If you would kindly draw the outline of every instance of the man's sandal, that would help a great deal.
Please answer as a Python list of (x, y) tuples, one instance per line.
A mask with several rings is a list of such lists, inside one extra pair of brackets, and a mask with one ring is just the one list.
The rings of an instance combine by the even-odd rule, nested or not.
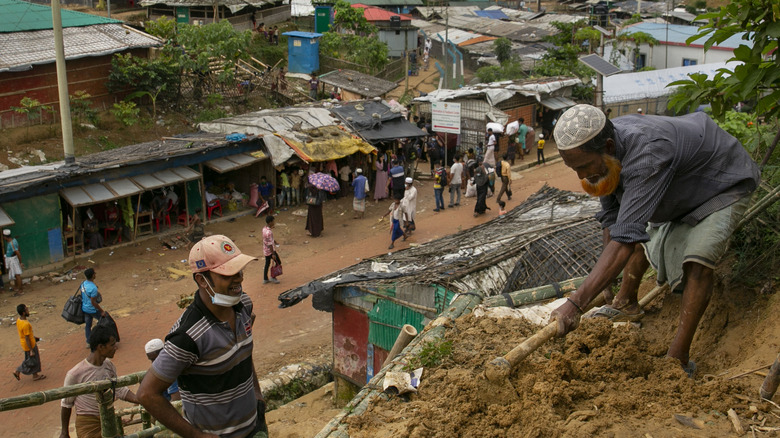
[(12, 373), (14, 377), (18, 382), (20, 379), (20, 375), (18, 373), (14, 372)]
[(621, 310), (606, 306), (603, 306), (591, 316), (595, 318), (601, 317), (602, 318), (606, 318), (614, 322), (637, 322), (641, 320), (644, 315), (644, 311), (640, 310), (639, 313), (632, 314), (626, 313)]

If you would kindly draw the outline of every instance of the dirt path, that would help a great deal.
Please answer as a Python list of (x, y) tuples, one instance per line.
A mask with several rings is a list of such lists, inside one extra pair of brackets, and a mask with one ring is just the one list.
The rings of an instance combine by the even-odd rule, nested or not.
[[(387, 220), (381, 223), (377, 220), (389, 205), (387, 201), (369, 205), (364, 220), (352, 220), (351, 197), (326, 203), (325, 209), (325, 229), (322, 237), (314, 239), (305, 235), (305, 217), (292, 215), (294, 209), (280, 212), (275, 233), (285, 265), (285, 273), (279, 285), (262, 285), (262, 265), (256, 262), (244, 280), (244, 288), (254, 301), (260, 330), (255, 331), (255, 363), (261, 376), (284, 365), (331, 353), (331, 315), (313, 309), (309, 300), (288, 309), (278, 309), (277, 296), (283, 291), (354, 263), (363, 258), (386, 252), (389, 241)], [(151, 337), (163, 337), (182, 311), (175, 305), (180, 295), (194, 292), (193, 282), (187, 277), (175, 281), (169, 277), (168, 266), (186, 270), (187, 249), (165, 250), (155, 238), (128, 246), (100, 251), (76, 262), (81, 265), (95, 268), (98, 274), (97, 283), (104, 297), (104, 306), (116, 317), (122, 338), (115, 360), (120, 375), (146, 369), (149, 365), (143, 353), (143, 346)], [(36, 335), (44, 339), (40, 346), (44, 372), (49, 379), (33, 383), (29, 377), (18, 383), (11, 374), (22, 358), (15, 327), (0, 326), (0, 367), (7, 371), (0, 375), (0, 397), (8, 397), (61, 386), (66, 371), (87, 355), (82, 327), (67, 323), (59, 316), (64, 300), (80, 285), (80, 280), (56, 284), (37, 282), (28, 287), (23, 297), (13, 298), (7, 293), (0, 295), (0, 317), (14, 316), (16, 304), (26, 303), (33, 313), (30, 318)], [(396, 248), (403, 249), (411, 243), (422, 243), (487, 221), (498, 215), (495, 208), (479, 218), (472, 217), (474, 198), (465, 198), (460, 207), (440, 213), (433, 213), (433, 191), (431, 182), (418, 180), (418, 230), (408, 242), (397, 243)], [(57, 436), (59, 428), (59, 403), (53, 402), (41, 406), (0, 414), (0, 437), (28, 437), (30, 429), (39, 431), (39, 436)], [(559, 162), (516, 175), (513, 200), (508, 203), (508, 209), (516, 206), (545, 183), (567, 190), (575, 190), (580, 186), (574, 175)], [(221, 222), (207, 226), (207, 232), (227, 234), (245, 253), (261, 255), (260, 236), (263, 220), (244, 215), (233, 222)], [(495, 207), (494, 198), (488, 198), (488, 206)]]

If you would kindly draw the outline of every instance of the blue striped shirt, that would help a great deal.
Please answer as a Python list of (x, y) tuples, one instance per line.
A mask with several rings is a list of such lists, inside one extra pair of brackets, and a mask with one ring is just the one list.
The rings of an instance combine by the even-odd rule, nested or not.
[(609, 228), (611, 239), (623, 243), (648, 242), (647, 224), (677, 221), (694, 225), (712, 213), (721, 210), (754, 191), (759, 183), (760, 173), (757, 165), (737, 140), (718, 126), (704, 113), (698, 112), (680, 117), (630, 115), (614, 119), (616, 151), (615, 155), (622, 165), (620, 183), (615, 193), (600, 198), (603, 210), (596, 215), (603, 228)]

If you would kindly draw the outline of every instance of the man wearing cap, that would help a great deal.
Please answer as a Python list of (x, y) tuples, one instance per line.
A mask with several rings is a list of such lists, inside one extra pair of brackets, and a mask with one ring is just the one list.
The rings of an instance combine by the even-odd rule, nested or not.
[(604, 250), (587, 279), (551, 317), (558, 321), (560, 336), (578, 326), (579, 315), (596, 295), (607, 287), (625, 269), (620, 290), (609, 308), (605, 306), (598, 314), (616, 321), (636, 320), (642, 316), (637, 301), (638, 288), (644, 273), (650, 264), (656, 270), (658, 283), (668, 283), (673, 290), (684, 284), (679, 326), (666, 355), (677, 359), (690, 376), (696, 365), (689, 361), (689, 351), (697, 325), (707, 306), (713, 287), (713, 269), (726, 248), (727, 241), (746, 209), (750, 196), (759, 183), (759, 168), (736, 139), (721, 129), (705, 113), (695, 113), (679, 117), (629, 115), (610, 120), (598, 109), (589, 105), (577, 105), (565, 111), (554, 130), (556, 143), (565, 164), (576, 172), (585, 191), (601, 200), (602, 210), (596, 215), (604, 231)]
[[(145, 344), (145, 352), (148, 359), (152, 362), (158, 357), (164, 346), (164, 342), (160, 338), (156, 338), (149, 341)], [(175, 380), (162, 394), (168, 401), (176, 401), (181, 399), (177, 382)]]
[(22, 292), (22, 273), (21, 260), (22, 260), (17, 240), (12, 235), (11, 230), (5, 228), (3, 231), (4, 238), (6, 242), (5, 265), (9, 278), (9, 282), (14, 282), (15, 288), (14, 296), (19, 296)]
[[(456, 153), (454, 157), (454, 162), (450, 168), (450, 171), (448, 175), (449, 181), (449, 188), (450, 198), (448, 207), (452, 208), (460, 205), (461, 195), (461, 190), (463, 175), (463, 165), (461, 162), (461, 157), (460, 153)], [(457, 193), (457, 200), (454, 198)]]
[(368, 187), (367, 178), (362, 173), (362, 168), (357, 168), (355, 172), (356, 176), (352, 182), (352, 187), (354, 192), (353, 209), (355, 212), (354, 219), (363, 218), (366, 207), (366, 199)]
[[(242, 288), (244, 266), (257, 258), (242, 253), (232, 240), (222, 234), (204, 238), (192, 247), (188, 261), (198, 288), (192, 303), (181, 316), (165, 339), (164, 347), (140, 385), (138, 395), (141, 402), (151, 415), (175, 433), (184, 437), (252, 437), (265, 430), (265, 405), (255, 372), (252, 356), (253, 347), (252, 328), (253, 322), (252, 301)], [(178, 383), (183, 404), (183, 418), (162, 395), (174, 381)]]
[(412, 177), (406, 177), (405, 182), (405, 191), (401, 206), (404, 212), (405, 231), (408, 235), (416, 229), (415, 218), (416, 214), (417, 190), (414, 186)]

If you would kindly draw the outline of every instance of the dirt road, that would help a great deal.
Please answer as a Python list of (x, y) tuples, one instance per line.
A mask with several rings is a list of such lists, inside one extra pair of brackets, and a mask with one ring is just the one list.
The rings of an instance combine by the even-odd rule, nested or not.
[[(387, 251), (389, 232), (387, 219), (381, 223), (377, 220), (389, 206), (389, 202), (369, 203), (364, 220), (353, 220), (350, 197), (328, 202), (324, 207), (325, 227), (322, 237), (312, 238), (305, 235), (305, 218), (291, 214), (296, 208), (280, 212), (275, 231), (285, 269), (279, 285), (262, 285), (262, 264), (258, 261), (245, 275), (244, 289), (252, 297), (258, 317), (255, 333), (255, 363), (261, 376), (284, 365), (331, 354), (331, 315), (312, 309), (309, 299), (289, 309), (278, 309), (277, 297), (281, 292), (361, 260)], [(187, 249), (166, 250), (155, 237), (123, 247), (99, 251), (76, 261), (80, 265), (95, 268), (98, 276), (96, 281), (104, 298), (103, 305), (117, 320), (122, 339), (115, 361), (120, 375), (146, 369), (149, 364), (143, 353), (143, 345), (152, 337), (163, 337), (182, 311), (175, 305), (181, 294), (192, 294), (195, 285), (189, 277), (172, 280), (166, 267), (186, 270)], [(15, 298), (6, 292), (0, 296), (0, 317), (14, 316), (16, 304), (26, 303), (33, 313), (30, 318), (36, 335), (44, 339), (40, 346), (46, 380), (34, 382), (26, 375), (18, 383), (11, 374), (23, 357), (14, 325), (0, 327), (0, 366), (6, 371), (0, 375), (0, 397), (7, 397), (61, 386), (66, 372), (87, 354), (82, 326), (67, 323), (59, 316), (66, 297), (74, 292), (80, 283), (80, 279), (55, 285), (45, 282), (36, 282), (27, 287), (24, 297)], [(437, 213), (433, 212), (433, 189), (430, 181), (418, 181), (418, 230), (408, 242), (396, 242), (396, 250), (406, 248), (411, 243), (422, 243), (487, 221), (498, 215), (494, 198), (488, 198), (488, 204), (493, 210), (477, 218), (472, 217), (474, 198), (465, 198), (460, 207)], [(36, 436), (53, 437), (59, 434), (59, 402), (52, 402), (41, 406), (0, 414), (0, 437), (29, 437), (34, 429)], [(579, 190), (579, 183), (574, 174), (558, 162), (517, 174), (513, 187), (515, 195), (506, 207), (513, 208), (546, 183), (562, 189)], [(260, 236), (264, 220), (245, 215), (232, 222), (220, 222), (207, 226), (206, 232), (225, 234), (233, 238), (244, 253), (261, 256)]]

